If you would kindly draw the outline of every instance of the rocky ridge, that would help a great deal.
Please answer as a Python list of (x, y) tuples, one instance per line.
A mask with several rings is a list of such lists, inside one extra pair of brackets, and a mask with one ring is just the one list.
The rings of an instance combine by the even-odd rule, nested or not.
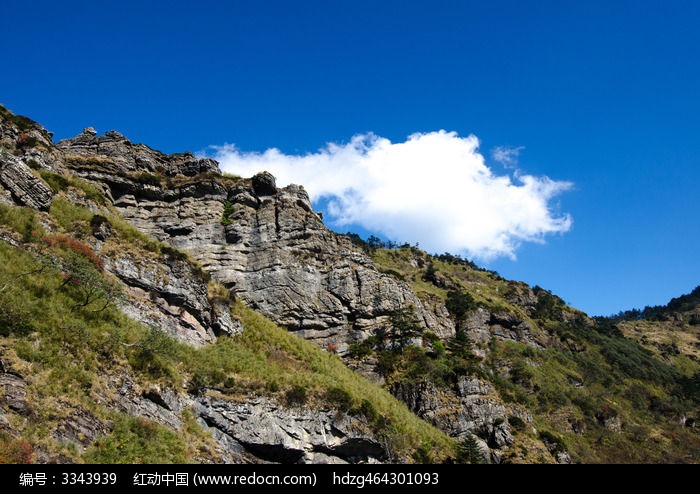
[[(207, 297), (208, 278), (221, 282), (234, 296), (294, 333), (343, 356), (351, 344), (366, 339), (386, 327), (391, 313), (409, 307), (419, 325), (445, 341), (455, 335), (455, 323), (441, 301), (418, 296), (408, 284), (377, 270), (371, 258), (346, 237), (327, 230), (302, 186), (277, 187), (273, 176), (264, 172), (248, 180), (222, 176), (214, 160), (197, 158), (190, 153), (166, 155), (140, 144), (135, 144), (114, 130), (101, 135), (87, 127), (80, 135), (53, 145), (49, 142), (33, 154), (38, 163), (55, 163), (37, 168), (74, 174), (94, 184), (109, 200), (114, 211), (142, 233), (193, 256), (205, 272), (175, 255), (154, 254), (145, 259), (109, 244), (110, 229), (94, 233), (93, 247), (105, 258), (105, 267), (125, 284), (127, 298), (120, 306), (125, 314), (150, 327), (156, 327), (186, 343), (199, 346), (213, 342), (218, 335), (242, 332), (241, 324)], [(410, 391), (394, 388), (395, 394), (409, 405), (415, 412), (458, 438), (473, 434), (495, 450), (510, 445), (505, 409), (496, 393), (487, 399), (471, 399), (455, 390), (436, 390), (429, 387)], [(24, 180), (16, 180), (17, 172), (6, 180), (13, 201), (38, 209), (48, 209), (52, 192), (25, 164), (30, 158), (15, 151), (16, 156), (7, 156), (3, 166), (8, 170), (22, 170)], [(481, 312), (470, 317), (469, 331), (475, 341), (487, 342), (501, 327), (513, 339), (532, 343), (528, 323)], [(417, 400), (433, 401), (433, 411), (414, 407)], [(101, 213), (105, 208), (87, 200), (88, 207)], [(441, 420), (436, 418), (436, 409), (444, 409), (450, 402), (451, 412), (440, 411)], [(35, 131), (45, 138), (48, 134), (37, 126)], [(505, 439), (494, 440), (497, 428)], [(498, 461), (498, 452), (486, 455)], [(137, 415), (138, 406), (126, 410)], [(381, 378), (369, 370), (370, 378)]]
[[(454, 323), (443, 303), (417, 296), (411, 288), (391, 275), (379, 272), (368, 255), (343, 236), (328, 230), (315, 212), (303, 187), (294, 185), (278, 189), (273, 175), (263, 172), (248, 180), (217, 180), (216, 176), (201, 176), (180, 186), (172, 183), (141, 183), (134, 167), (153, 151), (130, 143), (119, 134), (109, 133), (103, 136), (85, 132), (76, 138), (59, 142), (57, 146), (69, 156), (74, 154), (89, 157), (89, 166), (83, 159), (77, 167), (69, 158), (66, 165), (82, 177), (106, 186), (119, 214), (144, 233), (192, 254), (212, 278), (223, 284), (233, 295), (287, 329), (343, 356), (352, 343), (364, 340), (385, 327), (392, 312), (409, 306), (420, 324), (444, 340), (455, 334)], [(493, 441), (495, 427), (508, 437), (509, 429), (505, 409), (496, 393), (487, 400), (473, 400), (468, 404), (457, 394), (448, 393), (441, 402), (453, 401), (453, 412), (434, 424), (459, 439), (473, 433), (496, 450), (511, 444), (506, 440)], [(470, 318), (469, 331), (475, 341), (487, 343), (494, 334), (533, 344), (531, 329), (524, 321), (481, 311)], [(157, 162), (161, 168), (149, 165), (148, 171), (162, 172), (169, 158), (157, 154), (148, 163)], [(201, 165), (191, 165), (189, 169), (212, 173), (211, 160), (202, 160)], [(179, 170), (179, 154), (172, 169)], [(127, 168), (118, 168), (116, 163), (128, 163)], [(204, 343), (211, 334), (197, 338)], [(406, 401), (405, 396), (397, 392), (397, 397)], [(165, 176), (178, 176), (166, 170)], [(371, 378), (381, 378), (370, 371)]]
[[(188, 153), (168, 156), (141, 145), (134, 145), (115, 131), (99, 137), (89, 127), (81, 135), (56, 147), (45, 129), (27, 119), (19, 120), (24, 130), (19, 131), (12, 115), (3, 109), (0, 131), (0, 199), (4, 204), (25, 206), (38, 211), (48, 211), (54, 200), (80, 202), (96, 214), (89, 243), (102, 258), (105, 269), (118, 279), (124, 296), (116, 300), (124, 314), (146, 326), (156, 328), (188, 344), (200, 347), (214, 342), (218, 336), (232, 336), (244, 330), (241, 321), (232, 316), (229, 306), (231, 296), (210, 296), (211, 276), (181, 250), (134, 235), (147, 249), (135, 250), (123, 244), (118, 230), (132, 227), (114, 223), (117, 212), (130, 210), (130, 196), (146, 203), (138, 212), (153, 222), (160, 206), (170, 214), (151, 228), (141, 228), (147, 235), (162, 227), (162, 233), (152, 237), (188, 239), (193, 224), (211, 245), (228, 245), (221, 215), (229, 192), (215, 180), (207, 180), (207, 174), (219, 171), (215, 162)], [(361, 417), (347, 415), (344, 411), (300, 405), (288, 406), (276, 398), (250, 394), (235, 401), (215, 397), (216, 393), (191, 394), (169, 388), (142, 389), (126, 372), (120, 372), (98, 399), (129, 416), (141, 417), (176, 430), (183, 428), (183, 414), (191, 409), (199, 423), (214, 438), (215, 448), (203, 461), (246, 462), (290, 462), (343, 463), (387, 460), (391, 454)], [(0, 357), (0, 429), (13, 433), (15, 425), (6, 414), (31, 417), (38, 413), (28, 398), (33, 381), (30, 370), (19, 361), (10, 347), (3, 347)], [(98, 439), (110, 433), (115, 425), (80, 406), (63, 403), (64, 416), (51, 434), (55, 442), (84, 451)], [(45, 180), (44, 171), (68, 177), (73, 173), (86, 178), (111, 202), (109, 208), (72, 188), (62, 197)], [(141, 175), (148, 172), (181, 180), (196, 176), (196, 180), (172, 188), (156, 186)], [(36, 461), (69, 461), (38, 450)], [(2, 240), (18, 248), (23, 244), (3, 229)], [(43, 227), (53, 231), (52, 220), (42, 219)], [(146, 224), (134, 217), (136, 227)], [(196, 253), (197, 237), (190, 246)], [(172, 218), (172, 206), (180, 209)]]
[[(621, 380), (640, 377), (627, 363), (629, 354), (652, 366), (654, 386), (667, 385), (673, 372), (618, 338), (616, 330), (606, 329), (546, 291), (485, 273), (463, 262), (441, 261), (415, 249), (390, 252), (395, 264), (387, 263), (350, 239), (327, 230), (302, 186), (277, 187), (273, 176), (263, 172), (249, 179), (222, 175), (215, 161), (188, 153), (165, 155), (112, 131), (100, 136), (90, 127), (77, 137), (53, 144), (50, 134), (38, 125), (2, 110), (0, 130), (0, 202), (45, 211), (69, 202), (83, 205), (93, 213), (87, 241), (125, 291), (118, 306), (133, 320), (166, 333), (191, 346), (205, 348), (224, 336), (245, 332), (245, 326), (230, 312), (231, 299), (239, 300), (290, 331), (345, 359), (349, 366), (383, 384), (414, 413), (460, 441), (472, 442), (488, 461), (572, 462), (561, 434), (576, 437), (613, 433), (616, 441), (627, 440), (630, 431), (640, 434), (639, 418), (600, 397), (593, 401), (587, 393), (598, 393), (599, 382), (608, 382), (594, 368), (603, 364)], [(101, 400), (131, 416), (142, 417), (181, 431), (190, 412), (216, 442), (206, 461), (359, 462), (398, 460), (365, 419), (327, 405), (292, 406), (262, 392), (223, 397), (217, 387), (197, 392), (154, 386), (143, 388), (126, 373), (120, 373)], [(410, 379), (377, 370), (390, 345), (375, 342), (368, 357), (356, 358), (352, 348), (387, 331), (396, 312), (407, 310), (423, 336), (412, 339), (428, 362), (446, 362), (439, 350), (459, 340), (470, 348), (472, 362), (457, 374), (431, 381), (430, 373)], [(53, 437), (84, 449), (115, 426), (81, 407), (72, 407)], [(4, 359), (0, 381), (5, 391), (0, 404), (7, 413), (32, 414), (25, 396), (33, 377)], [(448, 311), (445, 295), (466, 291), (474, 296), (463, 314)], [(695, 329), (684, 334), (683, 355), (691, 355)], [(3, 230), (1, 240), (15, 246), (23, 245), (17, 236)], [(40, 223), (49, 232), (56, 230), (55, 220), (44, 214)], [(682, 424), (694, 424), (693, 409), (682, 411)], [(692, 322), (698, 315), (694, 305), (683, 316)], [(142, 246), (135, 250), (124, 244), (125, 235)], [(653, 342), (666, 359), (666, 341)], [(90, 183), (100, 197), (88, 193), (81, 183)], [(685, 319), (673, 323), (686, 332)], [(434, 262), (437, 267), (430, 276), (426, 268)], [(579, 439), (569, 439), (568, 445), (579, 447)], [(0, 412), (0, 425), (11, 426)]]
[[(278, 190), (271, 174), (261, 174), (250, 180), (221, 180), (205, 174), (218, 172), (217, 164), (209, 159), (196, 159), (192, 154), (165, 156), (142, 145), (135, 145), (113, 131), (99, 137), (89, 129), (79, 136), (58, 143), (58, 148), (65, 152), (67, 166), (82, 177), (103, 185), (120, 215), (147, 235), (190, 253), (214, 279), (224, 284), (235, 295), (283, 326), (305, 338), (317, 340), (324, 346), (331, 344), (342, 354), (350, 343), (367, 337), (384, 324), (388, 314), (403, 307), (413, 307), (418, 321), (444, 339), (454, 334), (454, 325), (444, 306), (431, 306), (416, 296), (410, 288), (387, 275), (378, 272), (369, 258), (346, 238), (328, 230), (315, 212), (303, 187), (292, 185)], [(145, 171), (161, 173), (167, 177), (196, 177), (196, 180), (175, 182), (152, 180), (146, 184), (141, 174)]]

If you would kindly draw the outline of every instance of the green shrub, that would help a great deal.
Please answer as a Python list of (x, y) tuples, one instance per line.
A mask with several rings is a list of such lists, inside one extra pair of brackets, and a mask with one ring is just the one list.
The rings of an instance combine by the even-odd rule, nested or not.
[(35, 210), (26, 207), (10, 206), (0, 203), (0, 224), (7, 226), (16, 232), (22, 235), (23, 242), (28, 243), (43, 235), (43, 229), (37, 220)]
[(332, 405), (336, 407), (342, 411), (348, 411), (351, 409), (353, 402), (352, 395), (346, 390), (342, 388), (338, 387), (332, 387), (326, 391), (325, 395), (325, 399)]
[(155, 328), (151, 328), (141, 340), (136, 347), (136, 351), (131, 354), (130, 362), (135, 369), (145, 373), (150, 376), (156, 378), (167, 377), (171, 378), (176, 376), (175, 363), (178, 359), (180, 352), (180, 348), (176, 341), (169, 337), (161, 331)]
[(366, 399), (363, 399), (360, 404), (360, 405), (352, 409), (351, 412), (352, 413), (364, 416), (369, 423), (374, 423), (379, 419), (379, 414), (376, 408), (373, 403)]
[(285, 397), (286, 401), (289, 406), (300, 406), (306, 404), (308, 398), (308, 394), (306, 389), (303, 385), (295, 384), (285, 393)]
[(528, 388), (532, 387), (532, 382), (534, 375), (533, 369), (522, 359), (518, 359), (512, 364), (510, 374), (511, 374), (511, 378), (514, 383), (522, 386)]
[(114, 429), (108, 436), (99, 439), (82, 457), (86, 463), (94, 463), (111, 464), (115, 463), (128, 464), (175, 464), (188, 462), (187, 444), (181, 435), (160, 425), (142, 418), (138, 418), (122, 415), (118, 415), (114, 421)]
[(527, 426), (526, 422), (519, 417), (514, 415), (512, 415), (508, 417), (508, 421), (511, 426), (516, 430), (521, 431), (521, 432), (526, 430)]
[(433, 463), (431, 451), (432, 451), (432, 446), (429, 444), (424, 444), (419, 447), (415, 449), (412, 455), (414, 461), (419, 464), (429, 464)]
[(651, 352), (637, 343), (624, 337), (615, 337), (601, 336), (601, 352), (606, 359), (613, 367), (629, 377), (655, 382), (661, 384), (673, 384), (679, 377), (672, 367), (657, 360)]
[(401, 351), (412, 343), (413, 339), (421, 335), (423, 329), (416, 319), (413, 311), (413, 307), (405, 307), (405, 308), (394, 310), (389, 315), (389, 323), (384, 329), (380, 336), (387, 339), (393, 351)]
[(352, 357), (357, 358), (362, 358), (367, 356), (371, 354), (378, 343), (379, 345), (379, 340), (376, 336), (372, 336), (361, 341), (353, 343), (349, 346), (349, 352)]
[(464, 464), (481, 464), (486, 463), (486, 459), (481, 451), (477, 442), (473, 436), (469, 435), (460, 443), (457, 452), (457, 462)]
[(4, 293), (0, 293), (0, 336), (7, 336), (12, 335), (21, 336), (25, 336), (32, 331), (31, 313), (26, 306), (26, 301), (20, 300), (16, 297), (12, 297), (8, 294)]
[(66, 232), (78, 235), (86, 235), (90, 233), (89, 226), (89, 221), (92, 219), (93, 213), (83, 206), (79, 206), (68, 201), (61, 197), (56, 197), (52, 202), (49, 212), (50, 214)]
[(401, 359), (400, 355), (392, 351), (382, 350), (377, 353), (377, 357), (376, 370), (381, 376), (387, 377), (391, 375), (398, 367), (400, 365)]
[(228, 377), (219, 369), (207, 369), (197, 368), (193, 373), (188, 384), (188, 391), (192, 394), (198, 394), (207, 388), (211, 388), (225, 382), (224, 386), (232, 389), (235, 385), (235, 379)]
[(553, 454), (566, 451), (566, 445), (561, 437), (549, 431), (545, 430), (540, 430), (539, 435), (540, 439), (545, 443), (545, 445), (550, 451)]
[(222, 226), (226, 226), (232, 223), (232, 219), (231, 221), (231, 216), (234, 212), (234, 204), (229, 201), (225, 201), (221, 220), (220, 222)]
[(34, 170), (40, 170), (41, 166), (37, 160), (33, 158), (30, 158), (26, 160), (27, 167), (28, 166)]
[(437, 270), (435, 267), (434, 263), (432, 261), (428, 263), (426, 270), (423, 276), (424, 280), (434, 284), (437, 286)]
[(141, 184), (159, 187), (162, 182), (162, 178), (160, 175), (154, 174), (144, 171), (143, 171), (135, 177), (136, 181)]
[(560, 320), (562, 319), (564, 303), (560, 298), (536, 286), (533, 290), (537, 297), (537, 301), (533, 315), (533, 317), (539, 319)]
[(105, 195), (97, 188), (88, 183), (81, 180), (77, 180), (73, 183), (78, 189), (82, 190), (85, 195), (85, 200), (90, 200), (94, 202), (103, 206), (107, 204), (107, 200)]
[(191, 377), (188, 383), (187, 387), (188, 393), (196, 395), (201, 393), (200, 392), (204, 389), (210, 386), (210, 381), (207, 373), (201, 370), (196, 370)]
[(461, 290), (458, 291), (454, 290), (449, 290), (445, 304), (447, 309), (454, 318), (455, 320), (459, 321), (463, 320), (467, 313), (477, 308), (478, 306), (475, 300), (468, 292)]

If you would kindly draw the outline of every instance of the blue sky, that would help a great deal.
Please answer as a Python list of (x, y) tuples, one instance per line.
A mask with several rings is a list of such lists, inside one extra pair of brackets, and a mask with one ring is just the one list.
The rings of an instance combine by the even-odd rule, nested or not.
[[(417, 133), (455, 132), (454, 144), (476, 135), (485, 166), (496, 177), (509, 177), (515, 187), (522, 175), (573, 185), (545, 200), (552, 218), (572, 218), (568, 232), (542, 235), (543, 243), (524, 241), (513, 249), (515, 256), (486, 257), (482, 263), (508, 277), (549, 288), (570, 303), (594, 315), (662, 303), (700, 284), (700, 263), (698, 259), (700, 196), (700, 3), (693, 1), (362, 1), (205, 1), (77, 2), (11, 1), (3, 3), (1, 102), (14, 111), (33, 117), (63, 139), (92, 124), (100, 132), (114, 129), (165, 152), (200, 151), (233, 143), (237, 153), (262, 153), (273, 147), (289, 159), (328, 149), (327, 142), (347, 147), (355, 135), (374, 135), (395, 146)], [(516, 172), (493, 159), (492, 150), (520, 148)], [(452, 203), (435, 201), (433, 214)], [(429, 244), (433, 238), (400, 238)], [(426, 163), (421, 172), (429, 175), (433, 165)], [(410, 224), (399, 231), (410, 237)]]

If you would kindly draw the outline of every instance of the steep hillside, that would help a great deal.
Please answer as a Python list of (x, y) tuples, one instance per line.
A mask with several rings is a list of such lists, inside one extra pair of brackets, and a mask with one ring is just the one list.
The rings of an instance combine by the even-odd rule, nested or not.
[[(431, 460), (441, 461), (456, 455), (456, 445), (449, 437), (417, 418), (392, 395), (348, 370), (338, 357), (288, 333), (238, 301), (234, 303), (230, 292), (211, 277), (187, 254), (137, 231), (119, 216), (109, 190), (100, 182), (89, 183), (64, 168), (77, 160), (58, 151), (40, 126), (2, 111), (0, 163), (0, 259), (4, 267), (0, 275), (0, 461), (116, 462), (321, 462), (414, 461), (416, 451), (430, 451)], [(202, 181), (209, 184), (230, 183), (226, 177), (202, 175)], [(181, 162), (181, 156), (162, 158), (165, 167)], [(31, 137), (31, 145), (20, 144)]]
[(33, 448), (33, 461), (205, 461), (354, 462), (362, 461), (557, 462), (698, 462), (700, 443), (694, 421), (698, 414), (697, 305), (685, 298), (660, 320), (593, 320), (542, 288), (506, 280), (453, 255), (431, 256), (411, 246), (391, 247), (328, 231), (300, 185), (278, 188), (268, 172), (245, 178), (221, 174), (215, 161), (186, 154), (165, 155), (112, 131), (100, 136), (90, 127), (77, 137), (54, 144), (49, 133), (33, 121), (0, 109), (0, 255), (6, 268), (0, 275), (1, 412), (0, 461), (5, 450), (22, 460)]
[[(420, 298), (444, 301), (455, 322), (456, 336), (441, 347), (433, 343), (426, 351), (394, 352), (380, 344), (357, 346), (359, 355), (374, 354), (392, 392), (405, 400), (415, 412), (458, 438), (466, 428), (488, 442), (501, 461), (538, 461), (537, 438), (561, 461), (596, 462), (697, 462), (700, 458), (700, 439), (694, 424), (700, 410), (698, 346), (698, 334), (693, 315), (698, 310), (692, 295), (673, 300), (663, 312), (665, 320), (639, 320), (617, 324), (607, 319), (594, 320), (565, 304), (560, 298), (540, 288), (506, 280), (451, 255), (430, 256), (414, 248), (381, 249), (365, 245), (380, 269), (410, 283)], [(481, 379), (480, 399), (465, 399), (465, 375)], [(488, 418), (474, 430), (472, 422), (475, 416)], [(680, 349), (659, 342), (673, 340)], [(473, 413), (480, 406), (484, 414)]]
[[(176, 163), (162, 164), (171, 160), (141, 145), (135, 145), (119, 134), (111, 132), (99, 137), (88, 129), (79, 136), (57, 143), (65, 153), (66, 166), (80, 176), (104, 187), (118, 213), (131, 224), (149, 236), (191, 253), (214, 278), (252, 307), (258, 309), (276, 322), (306, 338), (317, 340), (324, 345), (331, 344), (341, 352), (355, 339), (371, 333), (383, 324), (383, 315), (412, 304), (423, 324), (446, 338), (455, 332), (447, 313), (437, 314), (416, 297), (408, 286), (378, 272), (368, 257), (345, 238), (328, 230), (313, 209), (303, 187), (293, 185), (279, 190), (272, 175), (261, 173), (251, 180), (217, 174), (212, 160), (198, 160), (192, 155), (176, 155)], [(185, 167), (181, 162), (183, 156), (189, 160)]]
[(601, 323), (615, 325), (628, 337), (633, 339), (643, 345), (661, 358), (672, 361), (679, 369), (693, 367), (686, 360), (697, 362), (700, 357), (700, 285), (690, 293), (673, 299), (665, 306), (646, 307), (642, 310), (634, 310), (626, 311), (608, 318), (601, 318)]

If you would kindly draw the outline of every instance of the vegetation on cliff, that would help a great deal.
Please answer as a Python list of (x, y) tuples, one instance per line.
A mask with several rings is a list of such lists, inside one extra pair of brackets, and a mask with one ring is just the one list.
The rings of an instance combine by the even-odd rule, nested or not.
[[(298, 461), (301, 454), (330, 453), (325, 434), (334, 422), (352, 422), (357, 440), (367, 451), (339, 456), (343, 461), (365, 461), (371, 456), (386, 461), (457, 462), (697, 462), (700, 457), (700, 438), (694, 422), (700, 413), (700, 305), (698, 289), (663, 306), (624, 312), (609, 318), (590, 318), (545, 289), (507, 280), (453, 254), (429, 255), (416, 247), (330, 233), (313, 211), (306, 192), (297, 185), (278, 190), (270, 174), (263, 182), (218, 174), (215, 162), (188, 154), (166, 156), (112, 132), (99, 139), (91, 128), (56, 148), (40, 125), (0, 109), (0, 300), (0, 462), (47, 461), (136, 462)], [(279, 454), (285, 438), (272, 437), (267, 453), (249, 437), (220, 440), (240, 424), (222, 412), (244, 416), (264, 401), (263, 414), (278, 409), (283, 425), (310, 417), (328, 419), (319, 444), (295, 444), (295, 455)]]
[[(98, 215), (60, 196), (55, 200), (48, 216), (30, 209), (0, 204), (0, 229), (19, 246), (0, 241), (0, 262), (5, 268), (0, 275), (0, 344), (4, 364), (27, 379), (26, 406), (34, 420), (26, 422), (22, 413), (7, 413), (8, 428), (18, 434), (24, 446), (40, 452), (31, 457), (32, 461), (61, 456), (76, 461), (149, 462), (217, 461), (214, 448), (194, 420), (178, 432), (146, 419), (130, 417), (107, 406), (116, 392), (111, 381), (117, 376), (128, 375), (143, 389), (156, 385), (191, 394), (212, 393), (234, 401), (252, 393), (265, 395), (296, 406), (333, 407), (342, 412), (363, 417), (377, 436), (383, 438), (395, 458), (411, 459), (412, 452), (422, 448), (430, 452), (430, 460), (439, 461), (455, 455), (457, 445), (447, 436), (410, 413), (406, 407), (381, 388), (347, 369), (340, 358), (290, 334), (239, 302), (232, 306), (233, 315), (241, 320), (245, 331), (238, 336), (221, 338), (214, 344), (197, 349), (177, 341), (156, 329), (146, 327), (127, 318), (115, 305), (121, 295), (120, 284), (102, 269), (102, 261), (85, 241)], [(50, 431), (59, 426), (64, 415), (76, 407), (86, 410), (111, 426), (108, 435), (97, 438), (84, 454), (73, 446), (51, 440)], [(114, 241), (147, 257), (158, 244), (128, 230), (110, 215), (110, 223), (122, 230)], [(17, 440), (5, 434), (0, 439), (10, 461), (19, 458)], [(47, 234), (41, 225), (48, 222), (58, 233)]]
[[(473, 268), (470, 263), (455, 257), (431, 256), (415, 248), (373, 249), (373, 258), (379, 269), (410, 283), (421, 297), (444, 300), (457, 324), (457, 336), (431, 351), (393, 352), (390, 378), (397, 382), (412, 382), (428, 378), (447, 386), (460, 374), (482, 377), (491, 382), (506, 403), (525, 405), (534, 415), (535, 433), (516, 417), (510, 419), (515, 438), (512, 460), (518, 461), (518, 450), (534, 438), (542, 439), (552, 452), (560, 448), (569, 452), (575, 462), (696, 462), (700, 456), (700, 437), (693, 425), (700, 408), (698, 381), (700, 370), (697, 354), (697, 291), (674, 300), (667, 306), (632, 312), (632, 321), (624, 322), (630, 315), (593, 320), (566, 305), (561, 299), (537, 287), (533, 290), (521, 283), (509, 282), (494, 274)], [(470, 328), (464, 317), (480, 308), (491, 313), (506, 313), (527, 323), (532, 340), (495, 334), (486, 345), (467, 338)], [(385, 372), (386, 350), (379, 346), (372, 349), (379, 355), (380, 370)]]

